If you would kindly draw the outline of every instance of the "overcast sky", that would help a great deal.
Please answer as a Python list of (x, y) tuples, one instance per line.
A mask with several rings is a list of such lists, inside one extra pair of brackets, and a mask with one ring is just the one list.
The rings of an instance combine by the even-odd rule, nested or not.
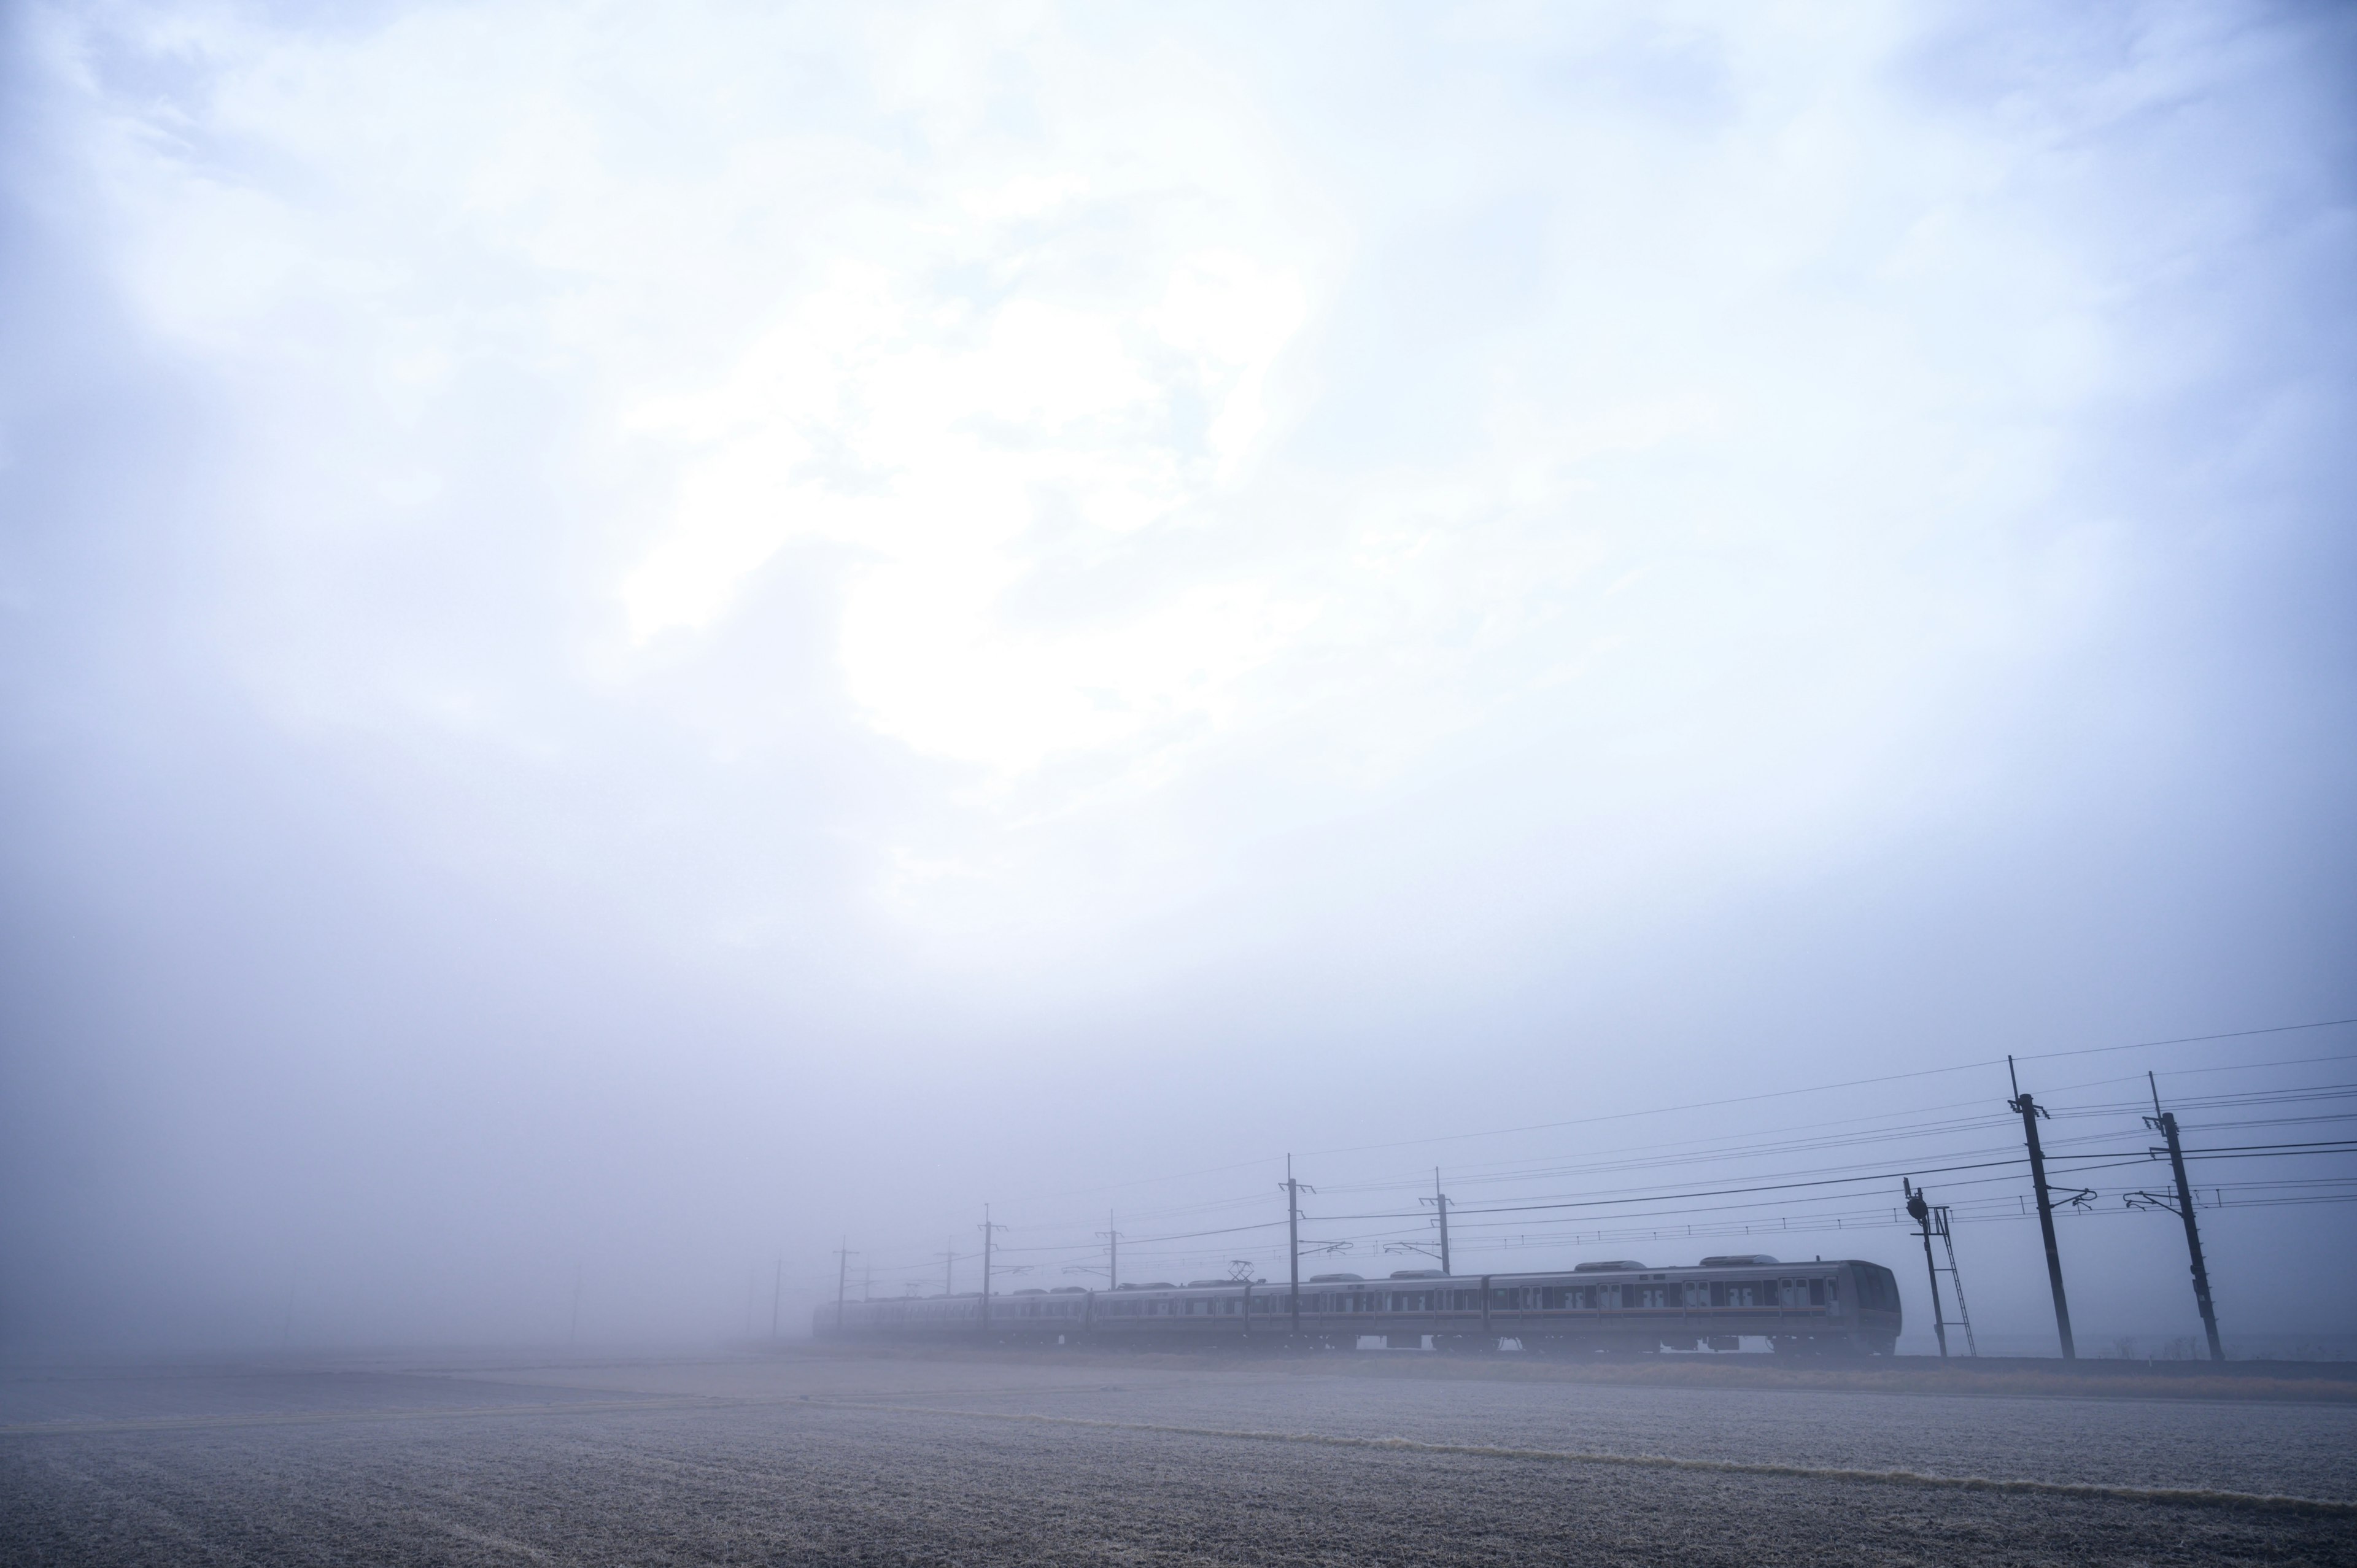
[[(1284, 1155), (1685, 1103), (1958, 1063), (2357, 1015), (2356, 16), (2334, 5), (851, 6), (20, 5), (7, 8), (0, 223), (1, 1337), (16, 1345), (511, 1338), (565, 1332), (576, 1283), (601, 1335), (734, 1333), (780, 1256), (802, 1311), (841, 1236), (901, 1275), (996, 1208), (1033, 1240), (1082, 1240), (1121, 1181), (1226, 1167), (1157, 1202), (1271, 1204)], [(2242, 1219), (2241, 1262), (2347, 1299), (2347, 1205)], [(2107, 1220), (2119, 1332), (2176, 1323), (2182, 1257)], [(2357, 1050), (2348, 1030), (2101, 1059), (2123, 1074)], [(2040, 1329), (2035, 1230), (1991, 1227), (1989, 1308)], [(1633, 1126), (1638, 1140), (1906, 1107), (1894, 1095)], [(1351, 1156), (1369, 1178), (1411, 1179), (1460, 1145)], [(2339, 1314), (2252, 1292), (2271, 1332), (2331, 1326)], [(1537, 1161), (1587, 1145), (1566, 1133), (1480, 1150)], [(2002, 1111), (2003, 1074), (1935, 1083)]]

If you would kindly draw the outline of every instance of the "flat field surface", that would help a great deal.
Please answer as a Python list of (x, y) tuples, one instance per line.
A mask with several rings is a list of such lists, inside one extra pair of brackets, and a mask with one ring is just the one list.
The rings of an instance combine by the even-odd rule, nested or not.
[[(1764, 1562), (2102, 1563), (2356, 1562), (2357, 1405), (2337, 1400), (1943, 1392), (1514, 1376), (1512, 1367), (1366, 1354), (1281, 1359), (982, 1351), (882, 1355), (810, 1349), (706, 1359), (492, 1359), (129, 1369), (15, 1369), (0, 1378), (0, 1560), (11, 1563), (1125, 1563), (1759, 1564)], [(2013, 1491), (1952, 1484), (1975, 1477), (2089, 1489)], [(2284, 1495), (2342, 1504), (2332, 1510), (2266, 1503)]]

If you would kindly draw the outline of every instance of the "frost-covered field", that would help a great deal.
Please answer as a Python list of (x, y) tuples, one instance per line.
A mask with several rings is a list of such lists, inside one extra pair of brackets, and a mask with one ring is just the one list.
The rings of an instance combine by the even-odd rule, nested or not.
[(1277, 1440), (1271, 1434), (2179, 1488), (2357, 1498), (2357, 1409), (2344, 1404), (1958, 1397), (1336, 1376), (1267, 1363), (975, 1355), (900, 1359), (794, 1354), (773, 1359), (11, 1374), (0, 1389), (0, 1559), (12, 1563), (959, 1563), (1072, 1562), (1564, 1563), (1960, 1562), (2357, 1562), (2357, 1519), (2222, 1506), (1940, 1488), (1807, 1476), (1760, 1476)]

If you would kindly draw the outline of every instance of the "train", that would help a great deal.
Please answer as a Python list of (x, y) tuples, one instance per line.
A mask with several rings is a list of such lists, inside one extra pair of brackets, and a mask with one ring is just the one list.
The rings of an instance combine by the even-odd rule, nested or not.
[(1860, 1259), (1790, 1263), (1760, 1253), (1703, 1258), (1695, 1267), (1654, 1267), (1627, 1260), (1579, 1263), (1566, 1272), (1469, 1275), (1408, 1269), (1374, 1281), (1355, 1273), (1316, 1273), (1296, 1289), (1254, 1279), (1124, 1283), (1106, 1290), (1079, 1286), (827, 1303), (813, 1310), (813, 1331), (819, 1338), (1096, 1347), (1351, 1349), (1374, 1336), (1387, 1348), (1480, 1352), (1515, 1342), (1523, 1352), (1542, 1356), (1630, 1355), (1672, 1350), (1735, 1350), (1744, 1337), (1765, 1338), (1779, 1354), (1890, 1356), (1902, 1326), (1899, 1289), (1890, 1269)]

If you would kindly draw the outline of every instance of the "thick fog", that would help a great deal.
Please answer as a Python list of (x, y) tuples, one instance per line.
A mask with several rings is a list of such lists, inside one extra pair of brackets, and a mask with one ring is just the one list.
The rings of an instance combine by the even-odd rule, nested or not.
[[(2147, 1069), (2202, 1146), (2340, 1139), (2357, 1045), (2357, 16), (2332, 5), (865, 7), (21, 5), (7, 12), (0, 256), (1, 1341), (9, 1351), (713, 1340), (802, 1330), (842, 1276), (855, 1294), (976, 1285), (985, 1202), (1017, 1287), (1088, 1283), (1108, 1227), (1133, 1237), (1136, 1279), (1284, 1273), (1285, 1155), (1318, 1187), (1305, 1270), (1414, 1268), (1434, 1166), (1462, 1208), (1880, 1174), (1839, 1191), (1842, 1227), (1743, 1237), (1830, 1211), (1811, 1190), (1459, 1219), (1460, 1271), (1757, 1251), (1890, 1263), (1924, 1348), (1920, 1243), (1862, 1211), (1899, 1202), (1899, 1176), (2018, 1152), (2007, 1084), (2005, 1055), (2083, 1148), (2141, 1152)], [(2283, 1345), (2346, 1329), (2357, 1157), (2330, 1152), (2203, 1166), (2228, 1203), (2202, 1213), (2228, 1343)], [(2061, 1228), (2083, 1350), (2196, 1333), (2178, 1221), (2123, 1206), (2167, 1169), (2115, 1167)], [(2024, 1171), (1938, 1174), (1984, 1341), (2048, 1354), (2053, 1328)]]

